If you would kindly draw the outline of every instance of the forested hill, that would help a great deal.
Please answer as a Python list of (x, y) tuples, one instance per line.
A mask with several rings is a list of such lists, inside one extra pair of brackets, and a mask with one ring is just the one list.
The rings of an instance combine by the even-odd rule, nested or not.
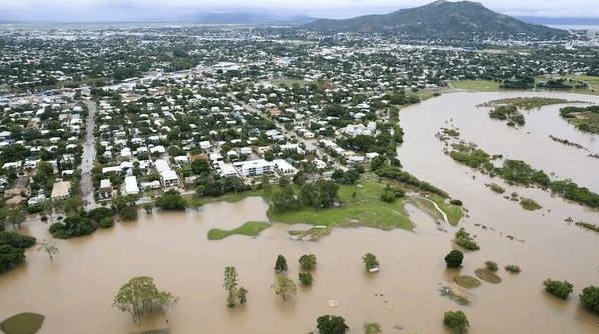
[(454, 2), (439, 0), (423, 6), (401, 10), (384, 15), (370, 15), (341, 20), (320, 19), (303, 25), (302, 28), (326, 32), (396, 33), (410, 35), (421, 38), (468, 38), (476, 35), (493, 36), (507, 38), (511, 37), (515, 38), (522, 37), (542, 39), (542, 40), (567, 38), (569, 34), (567, 31), (524, 22), (509, 16), (494, 12), (484, 7), (481, 3), (468, 1)]

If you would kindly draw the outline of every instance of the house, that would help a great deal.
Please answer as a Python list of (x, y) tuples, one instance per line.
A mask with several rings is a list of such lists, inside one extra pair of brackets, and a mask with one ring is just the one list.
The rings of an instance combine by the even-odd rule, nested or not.
[(258, 176), (266, 173), (270, 173), (274, 172), (274, 168), (275, 166), (273, 162), (268, 162), (262, 158), (257, 160), (253, 160), (244, 162), (241, 167), (241, 172), (243, 176)]
[(293, 175), (297, 174), (298, 170), (296, 168), (286, 161), (282, 159), (277, 159), (272, 161), (275, 165), (275, 170), (281, 175), (293, 176)]
[(53, 185), (51, 196), (52, 199), (66, 199), (70, 194), (70, 187), (71, 183), (68, 181), (64, 181), (62, 182), (58, 182)]
[(105, 199), (111, 198), (113, 194), (113, 190), (109, 179), (102, 179), (100, 182), (100, 187), (98, 191), (100, 198)]
[(151, 189), (159, 189), (161, 186), (160, 182), (157, 180), (153, 180), (155, 181), (147, 182), (142, 182), (140, 185), (140, 189), (143, 191)]
[(319, 159), (315, 159), (312, 161), (316, 168), (319, 169), (325, 169), (327, 166), (327, 164), (323, 161)]
[(137, 182), (136, 176), (127, 176), (125, 179), (125, 194), (133, 194), (135, 195), (139, 193), (139, 190)]
[(225, 177), (235, 177), (239, 176), (236, 169), (233, 166), (233, 165), (222, 162), (219, 162), (218, 167), (218, 172), (220, 176)]
[(175, 171), (169, 169), (160, 173), (161, 180), (164, 188), (168, 188), (177, 187), (179, 184), (179, 180), (177, 175)]

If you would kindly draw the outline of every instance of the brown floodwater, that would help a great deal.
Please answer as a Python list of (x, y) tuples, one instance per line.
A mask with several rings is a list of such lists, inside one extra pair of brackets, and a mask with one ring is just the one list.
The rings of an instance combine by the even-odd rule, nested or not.
[[(32, 250), (27, 251), (27, 264), (0, 278), (0, 319), (21, 312), (37, 312), (46, 316), (41, 333), (129, 333), (169, 326), (172, 333), (305, 333), (315, 330), (315, 320), (319, 315), (334, 314), (344, 316), (353, 333), (362, 333), (363, 323), (379, 321), (385, 333), (450, 333), (442, 324), (443, 311), (463, 309), (470, 321), (472, 333), (598, 333), (599, 319), (579, 307), (578, 293), (587, 285), (599, 285), (599, 235), (563, 222), (566, 217), (597, 223), (599, 214), (534, 188), (506, 187), (508, 193), (515, 191), (540, 203), (544, 209), (532, 212), (521, 209), (518, 203), (504, 199), (484, 186), (490, 179), (456, 163), (442, 153), (443, 144), (433, 136), (447, 121), (460, 128), (464, 139), (475, 142), (487, 151), (525, 160), (534, 166), (592, 188), (599, 159), (571, 158), (575, 150), (549, 140), (547, 133), (599, 150), (594, 137), (579, 133), (553, 115), (560, 108), (548, 107), (529, 113), (525, 129), (515, 130), (488, 119), (485, 112), (474, 105), (513, 94), (480, 94), (458, 93), (445, 95), (403, 110), (400, 115), (406, 141), (399, 151), (401, 162), (409, 172), (446, 190), (454, 197), (462, 200), (470, 213), (462, 223), (478, 240), (482, 250), (466, 254), (463, 269), (446, 271), (443, 258), (453, 246), (451, 240), (456, 228), (444, 226), (449, 232), (439, 231), (433, 219), (410, 204), (405, 207), (415, 225), (414, 232), (399, 230), (388, 232), (367, 228), (334, 229), (330, 235), (317, 242), (291, 240), (287, 230), (309, 227), (275, 224), (256, 238), (235, 235), (219, 241), (209, 241), (206, 237), (208, 230), (215, 227), (231, 229), (247, 221), (266, 220), (267, 205), (261, 198), (249, 198), (237, 203), (216, 203), (183, 213), (155, 212), (149, 215), (140, 210), (138, 222), (117, 224), (113, 229), (98, 231), (89, 237), (55, 241), (61, 252), (52, 264), (46, 254)], [(134, 276), (151, 275), (157, 286), (182, 298), (169, 314), (169, 324), (162, 315), (135, 324), (128, 315), (111, 308), (112, 299), (120, 286)], [(499, 269), (503, 282), (495, 285), (486, 282), (469, 291), (473, 304), (462, 307), (439, 293), (440, 286), (450, 286), (454, 274), (471, 275), (488, 260), (495, 260), (501, 268), (507, 264), (517, 264), (524, 270), (516, 276)], [(312, 288), (299, 288), (295, 298), (284, 302), (270, 287), (275, 280), (274, 263), (278, 254), (286, 255), (290, 268), (288, 276), (297, 280), (299, 256), (312, 252), (319, 258)], [(241, 285), (249, 290), (247, 305), (230, 309), (226, 307), (226, 293), (222, 286), (223, 271), (226, 265), (236, 265)], [(543, 292), (542, 281), (548, 278), (568, 280), (576, 286), (568, 302), (557, 301)], [(377, 254), (382, 270), (376, 274), (366, 274), (360, 258), (366, 252)], [(39, 222), (26, 223), (26, 231), (39, 239), (50, 238), (46, 225)], [(327, 300), (339, 300), (339, 308), (329, 308)], [(572, 99), (591, 99), (577, 94)], [(506, 186), (498, 178), (491, 181)], [(577, 163), (565, 166), (569, 160)]]

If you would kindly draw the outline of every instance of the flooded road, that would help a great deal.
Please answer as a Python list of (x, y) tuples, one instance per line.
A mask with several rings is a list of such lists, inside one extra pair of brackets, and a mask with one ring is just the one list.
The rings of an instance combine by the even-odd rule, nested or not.
[[(474, 105), (510, 95), (457, 93), (445, 95), (402, 110), (400, 117), (406, 135), (399, 156), (406, 170), (420, 178), (438, 186), (463, 202), (470, 214), (462, 223), (476, 238), (482, 250), (467, 254), (461, 270), (446, 270), (443, 258), (451, 249), (454, 227), (444, 226), (449, 232), (439, 231), (433, 219), (409, 204), (405, 207), (415, 225), (414, 232), (399, 230), (388, 232), (367, 228), (333, 229), (332, 234), (317, 242), (290, 240), (287, 230), (299, 228), (276, 223), (256, 238), (235, 235), (219, 241), (209, 241), (206, 237), (208, 230), (215, 227), (230, 229), (249, 221), (266, 220), (267, 204), (261, 198), (249, 198), (237, 203), (215, 203), (187, 213), (139, 212), (138, 222), (117, 224), (113, 229), (98, 231), (89, 237), (55, 242), (61, 252), (51, 264), (46, 254), (32, 250), (27, 251), (27, 264), (0, 278), (0, 301), (0, 319), (21, 312), (38, 312), (47, 317), (40, 333), (128, 333), (167, 327), (164, 316), (134, 324), (129, 316), (111, 308), (112, 299), (120, 287), (134, 276), (150, 275), (158, 287), (182, 298), (170, 313), (168, 326), (172, 333), (307, 333), (315, 330), (316, 317), (326, 314), (342, 315), (352, 330), (348, 333), (362, 333), (364, 322), (379, 321), (385, 333), (450, 333), (442, 324), (443, 311), (462, 310), (468, 315), (472, 333), (498, 334), (513, 333), (598, 333), (599, 318), (579, 308), (578, 295), (584, 286), (599, 285), (599, 235), (563, 222), (566, 217), (597, 223), (598, 214), (537, 189), (506, 186), (506, 193), (515, 191), (540, 203), (545, 208), (533, 212), (522, 210), (518, 203), (503, 199), (483, 185), (492, 181), (455, 162), (442, 153), (442, 143), (433, 136), (451, 117), (462, 133), (462, 138), (475, 142), (487, 151), (525, 160), (535, 167), (550, 171), (589, 187), (598, 179), (590, 176), (599, 160), (582, 160), (573, 166), (560, 166), (573, 154), (569, 147), (553, 142), (537, 127), (548, 122), (552, 128), (560, 119), (549, 121), (553, 106), (530, 112), (525, 129), (514, 130), (499, 122), (491, 122), (483, 109), (477, 110)], [(488, 260), (496, 261), (502, 269), (506, 264), (518, 264), (523, 270), (518, 276), (499, 270), (503, 283), (495, 285), (485, 282), (470, 291), (473, 303), (462, 307), (439, 293), (441, 286), (451, 286), (454, 274), (471, 275)], [(297, 280), (299, 256), (313, 252), (319, 259), (312, 288), (299, 288), (296, 298), (284, 302), (269, 286), (275, 281), (274, 263), (278, 254), (286, 255), (289, 265), (288, 277)], [(226, 265), (236, 265), (240, 283), (249, 290), (248, 304), (231, 310), (226, 307), (226, 293), (222, 286), (223, 271)], [(548, 278), (566, 280), (574, 284), (574, 292), (566, 303), (543, 293), (542, 281)], [(569, 124), (564, 124), (545, 131), (598, 150), (596, 142), (575, 131), (568, 135)], [(375, 254), (382, 267), (378, 274), (367, 274), (360, 259), (366, 251)], [(30, 223), (26, 228), (39, 239), (50, 238), (46, 224)], [(326, 302), (332, 299), (339, 301), (339, 308), (331, 309)]]

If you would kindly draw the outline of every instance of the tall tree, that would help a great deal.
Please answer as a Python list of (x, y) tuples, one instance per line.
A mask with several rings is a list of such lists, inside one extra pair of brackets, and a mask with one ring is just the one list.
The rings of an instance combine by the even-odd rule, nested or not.
[(134, 321), (153, 314), (158, 311), (163, 311), (166, 313), (170, 307), (176, 304), (179, 298), (172, 295), (168, 292), (164, 291), (159, 291), (153, 282), (152, 278), (148, 276), (142, 276), (133, 278), (127, 283), (122, 286), (119, 290), (113, 301), (113, 306), (123, 312), (129, 312), (132, 316)]
[(223, 286), (228, 292), (227, 303), (229, 307), (234, 307), (235, 305), (236, 291), (238, 283), (236, 268), (233, 266), (226, 266), (224, 273), (224, 277)]

